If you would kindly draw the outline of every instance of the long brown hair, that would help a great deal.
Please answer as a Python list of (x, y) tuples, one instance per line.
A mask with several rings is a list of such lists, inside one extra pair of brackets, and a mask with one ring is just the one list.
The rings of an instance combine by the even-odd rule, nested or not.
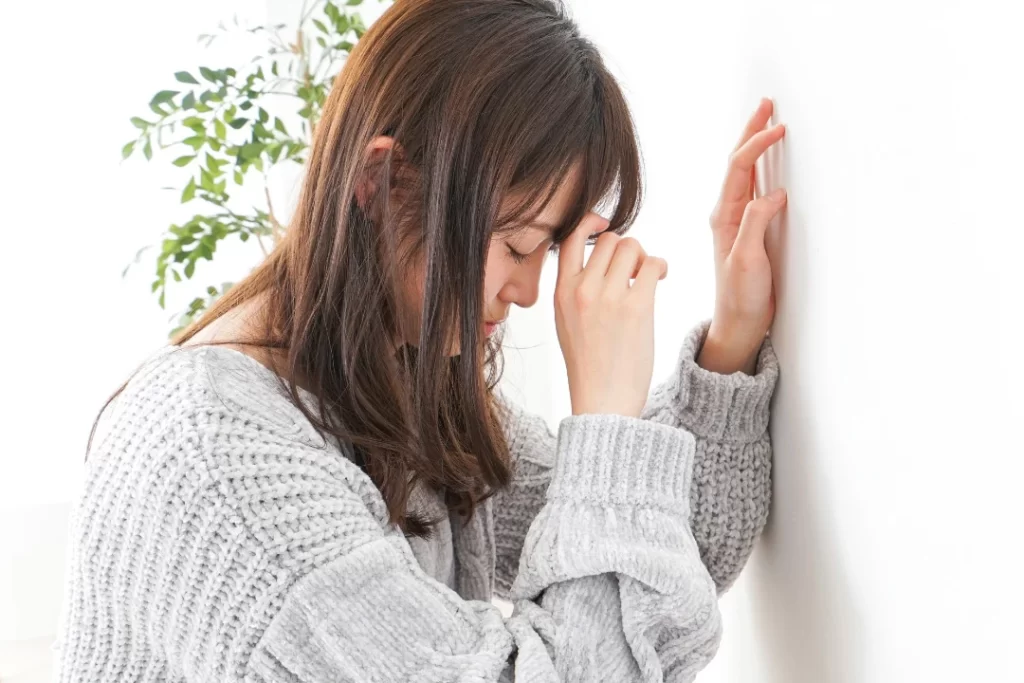
[[(553, 235), (557, 247), (590, 210), (615, 196), (609, 229), (622, 235), (632, 223), (640, 206), (642, 165), (633, 122), (622, 94), (598, 53), (557, 0), (397, 0), (361, 37), (335, 81), (314, 136), (298, 207), (284, 237), (268, 257), (171, 343), (180, 345), (230, 310), (260, 295), (263, 336), (244, 343), (280, 352), (292, 399), (317, 429), (351, 444), (386, 502), (391, 520), (409, 534), (429, 535), (431, 523), (406, 513), (410, 490), (417, 480), (445, 494), (449, 508), (471, 515), (477, 504), (510, 482), (511, 465), (501, 426), (504, 417), (493, 390), (501, 374), (500, 337), (482, 340), (484, 266), (492, 237), (522, 228), (540, 212), (572, 168), (579, 167), (573, 209)], [(401, 331), (397, 287), (414, 259), (423, 259), (425, 278), (419, 342), (389, 353)], [(396, 142), (381, 160), (369, 160), (366, 147), (378, 135), (390, 135)], [(310, 413), (300, 399), (295, 378), (300, 376), (319, 401), (319, 414)], [(377, 190), (369, 202), (356, 202), (356, 186), (369, 177)], [(448, 356), (452, 341), (458, 342), (459, 355)]]

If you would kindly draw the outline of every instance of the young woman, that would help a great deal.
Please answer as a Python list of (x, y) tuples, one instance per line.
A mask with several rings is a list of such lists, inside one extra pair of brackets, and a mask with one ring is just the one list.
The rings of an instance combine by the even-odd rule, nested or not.
[[(716, 598), (737, 576), (766, 520), (770, 490), (769, 404), (779, 371), (766, 333), (774, 313), (771, 272), (763, 244), (765, 228), (784, 200), (752, 199), (753, 163), (785, 131), (765, 128), (772, 106), (764, 100), (740, 138), (712, 218), (718, 286), (715, 315), (686, 336), (674, 374), (651, 393), (654, 292), (667, 264), (624, 236), (641, 203), (640, 155), (626, 102), (595, 49), (553, 0), (399, 0), (366, 32), (338, 77), (317, 128), (298, 209), (285, 237), (267, 260), (170, 345), (153, 355), (101, 411), (87, 457), (87, 483), (74, 517), (73, 547), (59, 647), (60, 681), (150, 681), (623, 681), (690, 681), (715, 653), (721, 628)], [(513, 306), (533, 305), (546, 252), (558, 248), (557, 329), (569, 379), (573, 411), (552, 434), (542, 419), (519, 410), (497, 391), (500, 329)], [(616, 201), (608, 221), (592, 210), (613, 195)], [(509, 619), (490, 600), (496, 594), (514, 602)], [(585, 263), (584, 246), (596, 235), (596, 246)]]

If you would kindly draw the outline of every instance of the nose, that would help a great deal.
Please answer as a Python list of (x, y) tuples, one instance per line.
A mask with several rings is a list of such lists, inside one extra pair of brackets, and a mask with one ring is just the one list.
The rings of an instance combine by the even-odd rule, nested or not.
[(499, 292), (498, 297), (504, 304), (509, 305), (514, 304), (523, 308), (529, 308), (535, 304), (539, 296), (539, 285), (544, 258), (531, 258), (527, 263), (517, 267), (509, 279)]

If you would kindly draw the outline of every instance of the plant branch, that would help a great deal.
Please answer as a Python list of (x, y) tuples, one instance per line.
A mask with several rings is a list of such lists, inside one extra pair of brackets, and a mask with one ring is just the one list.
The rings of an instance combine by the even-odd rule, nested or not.
[(278, 221), (275, 215), (269, 191), (269, 187), (266, 184), (264, 187), (266, 200), (268, 205), (268, 217), (271, 223), (273, 240), (275, 245), (278, 243), (283, 232), (283, 228)]

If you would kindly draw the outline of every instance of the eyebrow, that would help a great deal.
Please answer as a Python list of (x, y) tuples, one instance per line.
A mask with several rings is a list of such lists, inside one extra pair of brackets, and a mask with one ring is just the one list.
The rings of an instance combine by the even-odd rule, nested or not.
[(547, 223), (535, 221), (531, 222), (527, 226), (541, 228), (549, 231), (550, 232), (554, 232), (558, 227)]

